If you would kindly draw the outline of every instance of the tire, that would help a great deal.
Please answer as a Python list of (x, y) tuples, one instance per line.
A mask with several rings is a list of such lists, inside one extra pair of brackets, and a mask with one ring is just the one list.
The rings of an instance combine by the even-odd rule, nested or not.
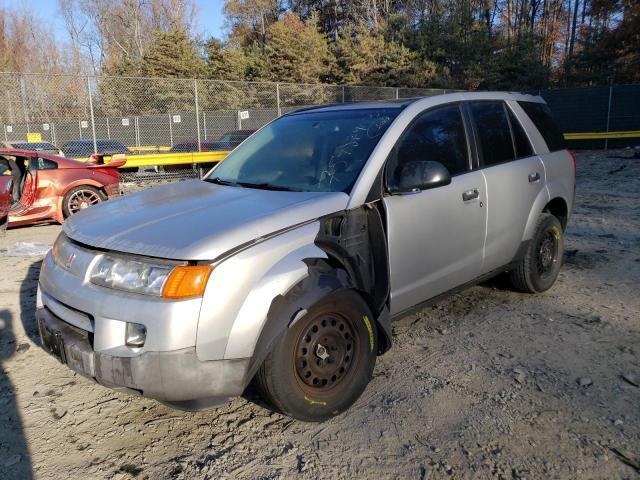
[(514, 269), (510, 271), (510, 282), (516, 290), (527, 293), (539, 293), (547, 290), (555, 283), (561, 267), (564, 250), (564, 236), (560, 221), (554, 216), (548, 213), (542, 213), (538, 221), (534, 235), (523, 257)]
[(315, 305), (282, 335), (256, 374), (256, 383), (263, 397), (282, 413), (302, 421), (313, 422), (324, 421), (346, 410), (358, 399), (371, 379), (375, 364), (378, 346), (377, 332), (372, 315), (365, 301), (355, 291), (343, 290), (330, 294)]
[(62, 207), (64, 218), (67, 218), (77, 212), (92, 205), (100, 203), (106, 200), (107, 198), (105, 194), (96, 188), (88, 185), (82, 185), (73, 188), (66, 193), (63, 199)]

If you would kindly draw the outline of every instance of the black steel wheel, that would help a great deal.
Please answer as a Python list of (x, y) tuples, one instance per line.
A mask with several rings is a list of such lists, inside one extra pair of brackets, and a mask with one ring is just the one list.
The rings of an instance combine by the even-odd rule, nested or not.
[(548, 213), (543, 213), (540, 217), (534, 234), (523, 257), (510, 273), (510, 280), (515, 289), (529, 293), (539, 293), (548, 289), (555, 283), (561, 267), (564, 250), (564, 240), (562, 227), (559, 220), (554, 216)]
[(338, 385), (348, 374), (354, 363), (353, 359), (357, 357), (361, 347), (360, 343), (355, 341), (355, 335), (349, 320), (338, 314), (330, 314), (315, 318), (307, 328), (300, 333), (294, 353), (295, 366), (299, 381), (303, 383), (302, 387), (312, 393), (325, 392)]
[(275, 408), (283, 413), (303, 421), (323, 421), (340, 413), (353, 404), (365, 389), (372, 376), (377, 354), (377, 332), (373, 317), (366, 303), (359, 294), (350, 290), (343, 290), (330, 294), (311, 308), (305, 315), (290, 326), (268, 355), (256, 376), (256, 381), (263, 395)]

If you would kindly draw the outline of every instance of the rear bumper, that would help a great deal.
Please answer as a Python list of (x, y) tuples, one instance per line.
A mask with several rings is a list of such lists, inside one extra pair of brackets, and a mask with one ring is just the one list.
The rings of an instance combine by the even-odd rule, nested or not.
[(210, 407), (226, 401), (231, 397), (241, 395), (244, 388), (249, 359), (201, 361), (196, 357), (195, 346), (172, 351), (155, 352), (149, 351), (133, 356), (113, 356), (94, 351), (92, 334), (63, 321), (46, 308), (46, 307), (36, 309), (36, 318), (43, 348), (78, 373), (110, 388), (159, 400), (175, 407), (190, 410)]

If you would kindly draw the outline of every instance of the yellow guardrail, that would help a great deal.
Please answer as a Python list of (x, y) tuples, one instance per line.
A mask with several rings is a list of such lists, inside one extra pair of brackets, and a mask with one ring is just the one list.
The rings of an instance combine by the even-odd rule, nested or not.
[(640, 137), (640, 130), (636, 131), (628, 131), (606, 132), (591, 132), (569, 133), (564, 133), (564, 138), (567, 140), (576, 140), (599, 139), (633, 138)]
[(163, 152), (167, 152), (172, 148), (169, 146), (158, 146), (147, 145), (143, 146), (130, 146), (128, 147), (132, 152), (141, 153), (149, 152), (154, 153)]
[[(214, 151), (210, 152), (163, 153), (131, 155), (125, 156), (127, 162), (119, 168), (132, 168), (152, 166), (186, 165), (202, 163), (216, 163), (224, 159), (231, 152), (227, 151)], [(104, 156), (104, 162), (108, 164), (111, 160), (112, 156)], [(83, 158), (74, 158), (79, 161), (89, 162), (90, 158), (85, 157)], [(117, 154), (121, 157), (125, 155)]]
[[(221, 161), (228, 155), (229, 151), (216, 151), (214, 152), (196, 152), (174, 153), (163, 153), (151, 154), (131, 155), (126, 157), (126, 164), (119, 168), (132, 168), (150, 166), (160, 166), (205, 163), (213, 163)], [(107, 158), (106, 163), (109, 163)]]
[[(203, 163), (215, 163), (224, 159), (231, 152), (227, 151), (214, 151), (216, 152), (154, 153), (142, 153), (134, 155), (130, 155), (126, 157), (126, 164), (119, 168), (133, 168), (151, 166), (162, 166), (179, 165)], [(594, 132), (564, 133), (564, 139), (570, 140), (633, 138), (640, 137), (640, 131), (619, 131), (615, 132)], [(130, 150), (145, 151), (141, 149), (165, 150), (170, 147), (163, 147), (144, 146), (140, 147), (134, 147)], [(105, 157), (105, 163), (110, 162), (110, 157)], [(80, 161), (88, 161), (88, 158), (81, 158)]]

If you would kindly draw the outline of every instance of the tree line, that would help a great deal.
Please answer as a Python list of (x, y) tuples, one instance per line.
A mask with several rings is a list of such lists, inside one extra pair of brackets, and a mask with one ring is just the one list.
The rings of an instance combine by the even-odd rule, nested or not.
[(232, 0), (224, 1), (225, 39), (207, 38), (198, 33), (198, 11), (192, 0), (59, 0), (59, 11), (67, 32), (67, 41), (57, 41), (51, 27), (27, 8), (16, 9), (0, 8), (0, 70), (9, 71), (84, 73), (111, 75), (367, 85), (384, 86), (518, 90), (640, 81), (640, 2), (633, 0)]

